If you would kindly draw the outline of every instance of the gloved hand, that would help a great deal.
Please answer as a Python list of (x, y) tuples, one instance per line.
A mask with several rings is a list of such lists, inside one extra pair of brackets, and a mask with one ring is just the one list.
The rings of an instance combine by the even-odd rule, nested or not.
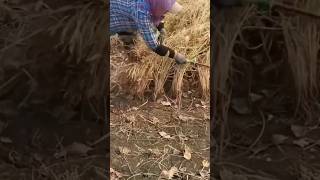
[(164, 40), (166, 36), (166, 32), (164, 28), (163, 27), (160, 31), (160, 35), (159, 35), (158, 39), (161, 45), (162, 43), (163, 45)]
[(183, 64), (187, 63), (187, 61), (185, 57), (183, 57), (185, 56), (181, 54), (176, 52), (174, 58), (177, 64)]

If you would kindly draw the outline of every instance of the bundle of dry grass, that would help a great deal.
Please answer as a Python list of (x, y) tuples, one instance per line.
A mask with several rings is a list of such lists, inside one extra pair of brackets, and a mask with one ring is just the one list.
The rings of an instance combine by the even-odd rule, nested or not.
[[(281, 96), (288, 97), (288, 86), (290, 89), (293, 82), (295, 86), (294, 89), (295, 93), (289, 100), (296, 100), (296, 114), (303, 118), (311, 119), (315, 114), (317, 106), (317, 100), (320, 94), (318, 82), (319, 74), (319, 67), (318, 63), (320, 46), (320, 32), (319, 19), (306, 14), (315, 14), (319, 12), (320, 2), (316, 0), (310, 0), (308, 1), (295, 1), (290, 9), (299, 9), (299, 11), (289, 12), (283, 10), (279, 11), (280, 15), (263, 15), (250, 6), (225, 10), (226, 14), (221, 10), (216, 17), (218, 23), (224, 19), (223, 23), (219, 23), (215, 24), (219, 43), (217, 50), (216, 64), (214, 71), (216, 75), (214, 85), (218, 103), (217, 108), (222, 119), (227, 119), (230, 103), (232, 91), (240, 91), (237, 89), (232, 89), (232, 80), (236, 71), (233, 67), (234, 60), (239, 59), (245, 60), (242, 66), (247, 66), (248, 61), (255, 68), (259, 68), (253, 61), (252, 52), (258, 53), (260, 61), (267, 61), (273, 72), (278, 72), (289, 69), (289, 73), (284, 73), (286, 81), (279, 80), (279, 82), (266, 82), (272, 79), (262, 79), (258, 81), (264, 81), (265, 85), (273, 83), (282, 88)], [(261, 36), (252, 40), (255, 42), (242, 42), (244, 34), (249, 39), (247, 34), (243, 31), (249, 27), (253, 28), (252, 32)], [(235, 55), (235, 44), (242, 48)], [(278, 65), (280, 58), (288, 62)], [(248, 79), (253, 80), (250, 74), (243, 75)], [(251, 83), (247, 89), (249, 93), (252, 90)], [(280, 54), (273, 54), (270, 49), (274, 51)], [(279, 50), (284, 47), (287, 51)], [(243, 26), (246, 21), (249, 25)], [(267, 70), (267, 65), (262, 69)], [(265, 37), (271, 37), (267, 41)], [(300, 13), (298, 12), (310, 12), (308, 13)], [(254, 87), (257, 89), (263, 87)], [(256, 43), (260, 43), (257, 47)], [(244, 72), (237, 72), (245, 74)], [(270, 88), (266, 86), (263, 88)]]
[[(54, 2), (47, 0), (40, 3), (35, 0), (31, 0), (27, 2), (23, 1), (11, 2), (13, 1), (0, 1), (0, 55), (1, 63), (0, 73), (1, 75), (0, 80), (5, 82), (13, 76), (17, 83), (15, 84), (10, 84), (12, 91), (15, 89), (18, 95), (26, 93), (25, 98), (21, 100), (21, 105), (38, 105), (39, 101), (43, 105), (58, 106), (62, 104), (70, 109), (78, 107), (82, 104), (90, 104), (94, 106), (95, 111), (104, 111), (101, 107), (105, 95), (106, 81), (106, 65), (105, 54), (107, 41), (105, 35), (107, 24), (105, 12), (108, 10), (108, 1), (91, 1), (63, 2), (65, 1)], [(27, 82), (20, 74), (28, 76)], [(18, 74), (20, 79), (16, 78), (13, 74)], [(18, 85), (28, 88), (28, 91)]]
[[(234, 48), (237, 42), (238, 37), (241, 32), (244, 25), (255, 12), (253, 6), (250, 6), (237, 9), (230, 9), (223, 11), (219, 11), (215, 17), (215, 22), (220, 22), (215, 24), (214, 23), (215, 28), (216, 40), (218, 41), (216, 49), (216, 57), (214, 57), (216, 62), (214, 67), (215, 81), (214, 88), (216, 104), (214, 111), (217, 111), (214, 113), (219, 115), (218, 120), (222, 122), (221, 125), (220, 137), (223, 139), (225, 138), (225, 124), (228, 120), (228, 116), (231, 99), (232, 89), (232, 81), (234, 69), (233, 70), (234, 56)], [(224, 146), (222, 140), (220, 143), (219, 153), (221, 157), (223, 152)]]
[[(289, 17), (282, 16), (283, 33), (285, 41), (287, 51), (288, 61), (292, 74), (295, 83), (295, 87), (297, 94), (297, 110), (302, 109), (305, 115), (311, 118), (312, 111), (314, 104), (319, 96), (319, 89), (318, 80), (319, 76), (318, 57), (318, 53), (320, 49), (320, 31), (319, 20), (310, 19), (310, 18), (302, 16), (296, 17)], [(320, 2), (315, 0), (312, 1), (308, 1), (304, 4), (302, 8), (310, 12), (314, 11), (318, 12), (320, 10), (314, 7), (320, 7)]]
[[(128, 74), (127, 74), (131, 81), (131, 89), (133, 94), (142, 96), (146, 90), (150, 88), (151, 83), (154, 85), (152, 90), (155, 98), (164, 93), (165, 91), (164, 87), (167, 80), (173, 78), (171, 86), (171, 92), (180, 100), (183, 89), (184, 82), (186, 82), (186, 72), (197, 81), (201, 88), (203, 98), (209, 98), (209, 83), (210, 69), (207, 67), (203, 67), (193, 66), (189, 64), (178, 67), (174, 65), (174, 61), (166, 57), (161, 57), (150, 51), (140, 39), (136, 46), (135, 52), (141, 61), (132, 64), (127, 70)], [(184, 7), (184, 11), (177, 16), (169, 15), (166, 18), (166, 29), (168, 34), (164, 44), (186, 55), (189, 60), (194, 59), (198, 62), (209, 65), (210, 63), (210, 11), (210, 1), (208, 0), (191, 1), (181, 0), (180, 2)]]

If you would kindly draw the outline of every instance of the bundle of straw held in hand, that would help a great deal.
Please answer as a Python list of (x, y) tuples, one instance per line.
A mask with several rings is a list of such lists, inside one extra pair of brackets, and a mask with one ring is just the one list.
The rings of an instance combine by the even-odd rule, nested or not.
[[(150, 50), (143, 41), (139, 38), (134, 50), (139, 60), (127, 68), (127, 75), (131, 82), (131, 92), (136, 95), (143, 96), (146, 90), (152, 90), (154, 97), (156, 98), (166, 92), (171, 92), (171, 94), (179, 99), (184, 91), (193, 90), (200, 92), (203, 98), (209, 98), (209, 83), (210, 67), (200, 66), (190, 63), (180, 66), (175, 65), (175, 61), (167, 57), (161, 57)], [(178, 1), (184, 6), (184, 11), (177, 15), (168, 14), (165, 19), (165, 26), (167, 34), (164, 44), (169, 47), (185, 55), (188, 60), (192, 60), (200, 63), (210, 65), (210, 1), (208, 0), (189, 1), (185, 0)], [(165, 90), (164, 85), (169, 82), (171, 83), (171, 88)]]

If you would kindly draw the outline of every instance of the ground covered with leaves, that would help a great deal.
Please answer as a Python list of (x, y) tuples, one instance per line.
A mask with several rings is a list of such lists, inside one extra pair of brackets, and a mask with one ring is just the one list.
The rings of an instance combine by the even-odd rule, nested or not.
[(319, 65), (319, 43), (320, 27), (317, 18), (311, 18), (305, 14), (296, 12), (317, 13), (320, 6), (319, 1), (314, 0), (304, 1), (286, 1), (278, 0), (273, 3), (287, 4), (294, 11), (276, 10), (264, 11), (260, 10), (254, 5), (218, 10), (215, 17), (215, 26), (218, 48), (216, 49), (215, 82), (216, 101), (213, 135), (213, 147), (215, 153), (211, 154), (215, 169), (214, 174), (217, 179), (266, 180), (315, 180), (320, 179), (319, 154), (319, 87), (318, 81)]
[[(58, 119), (46, 112), (33, 111), (29, 110), (29, 112), (24, 112), (18, 115), (13, 119), (9, 119), (5, 121), (1, 121), (0, 152), (1, 157), (0, 160), (1, 168), (0, 179), (49, 179), (60, 180), (64, 179), (68, 180), (75, 179), (106, 179), (105, 168), (106, 162), (105, 145), (102, 141), (98, 141), (101, 137), (103, 132), (101, 127), (98, 123), (85, 120), (81, 122), (78, 121), (64, 122)], [(84, 132), (82, 134), (74, 132)]]
[[(261, 111), (261, 114), (253, 115), (248, 114), (244, 115), (239, 115), (232, 110), (229, 117), (228, 125), (228, 129), (225, 133), (227, 138), (223, 140), (217, 138), (215, 146), (217, 154), (213, 155), (216, 160), (215, 165), (218, 171), (216, 175), (219, 175), (221, 179), (243, 179), (248, 180), (252, 179), (256, 180), (288, 180), (292, 179), (307, 180), (314, 180), (319, 179), (319, 163), (320, 157), (317, 152), (319, 151), (319, 136), (320, 130), (318, 125), (303, 125), (300, 121), (295, 119), (289, 114), (284, 114), (280, 115)], [(217, 130), (216, 135), (222, 132)]]
[[(105, 125), (102, 120), (97, 101), (104, 98), (96, 91), (103, 91), (103, 82), (105, 71), (96, 67), (106, 67), (101, 64), (106, 61), (101, 60), (103, 53), (99, 52), (102, 48), (105, 49), (105, 38), (97, 38), (103, 31), (105, 35), (105, 13), (106, 3), (102, 1), (78, 1), (74, 2), (41, 0), (30, 0), (26, 1), (0, 1), (0, 151), (0, 179), (16, 180), (21, 179), (49, 180), (96, 179), (107, 179), (106, 172), (106, 156)], [(82, 42), (85, 36), (86, 42)], [(103, 72), (102, 77), (98, 74)]]
[(195, 95), (198, 93), (195, 90), (184, 93), (182, 107), (179, 111), (176, 101), (165, 95), (155, 100), (147, 95), (142, 98), (138, 98), (128, 93), (125, 88), (120, 86), (119, 77), (119, 71), (129, 64), (129, 60), (128, 52), (122, 48), (121, 43), (111, 47), (111, 88), (111, 97), (110, 104), (111, 150), (111, 179), (169, 179), (173, 178), (180, 179), (209, 179), (209, 152), (210, 150), (209, 137), (210, 130), (209, 125), (209, 105), (208, 101), (203, 101)]

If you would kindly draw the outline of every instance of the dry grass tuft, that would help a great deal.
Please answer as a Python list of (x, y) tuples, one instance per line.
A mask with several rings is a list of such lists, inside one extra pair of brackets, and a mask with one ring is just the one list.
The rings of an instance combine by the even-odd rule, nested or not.
[[(319, 76), (318, 57), (318, 53), (320, 49), (320, 30), (319, 21), (311, 19), (310, 18), (301, 16), (297, 17), (286, 17), (282, 16), (283, 36), (284, 36), (287, 52), (288, 63), (290, 66), (295, 85), (295, 89), (297, 93), (297, 110), (301, 109), (305, 112), (308, 117), (311, 117), (312, 112), (313, 108), (313, 102), (316, 102), (319, 95), (319, 91), (318, 80)], [(312, 7), (320, 7), (319, 1), (308, 1), (303, 9), (312, 11), (315, 9)]]
[[(190, 65), (181, 66), (176, 68), (173, 61), (170, 60), (166, 57), (160, 57), (149, 50), (143, 42), (139, 39), (135, 49), (135, 53), (139, 57), (140, 61), (132, 64), (127, 70), (128, 76), (132, 82), (131, 87), (132, 93), (143, 97), (145, 91), (150, 90), (151, 81), (154, 86), (152, 90), (154, 97), (156, 98), (165, 93), (164, 84), (173, 78), (171, 88), (172, 94), (181, 99), (182, 90), (186, 78), (185, 73), (190, 72), (201, 87), (202, 96), (205, 98), (209, 98), (209, 75), (210, 69), (206, 67), (197, 67)], [(184, 5), (185, 10), (179, 16), (168, 15), (166, 18), (166, 28), (168, 35), (165, 41), (165, 44), (181, 53), (185, 54), (189, 60), (196, 58), (198, 62), (209, 65), (210, 61), (209, 51), (210, 35), (210, 0), (191, 1), (181, 0), (180, 3)]]

